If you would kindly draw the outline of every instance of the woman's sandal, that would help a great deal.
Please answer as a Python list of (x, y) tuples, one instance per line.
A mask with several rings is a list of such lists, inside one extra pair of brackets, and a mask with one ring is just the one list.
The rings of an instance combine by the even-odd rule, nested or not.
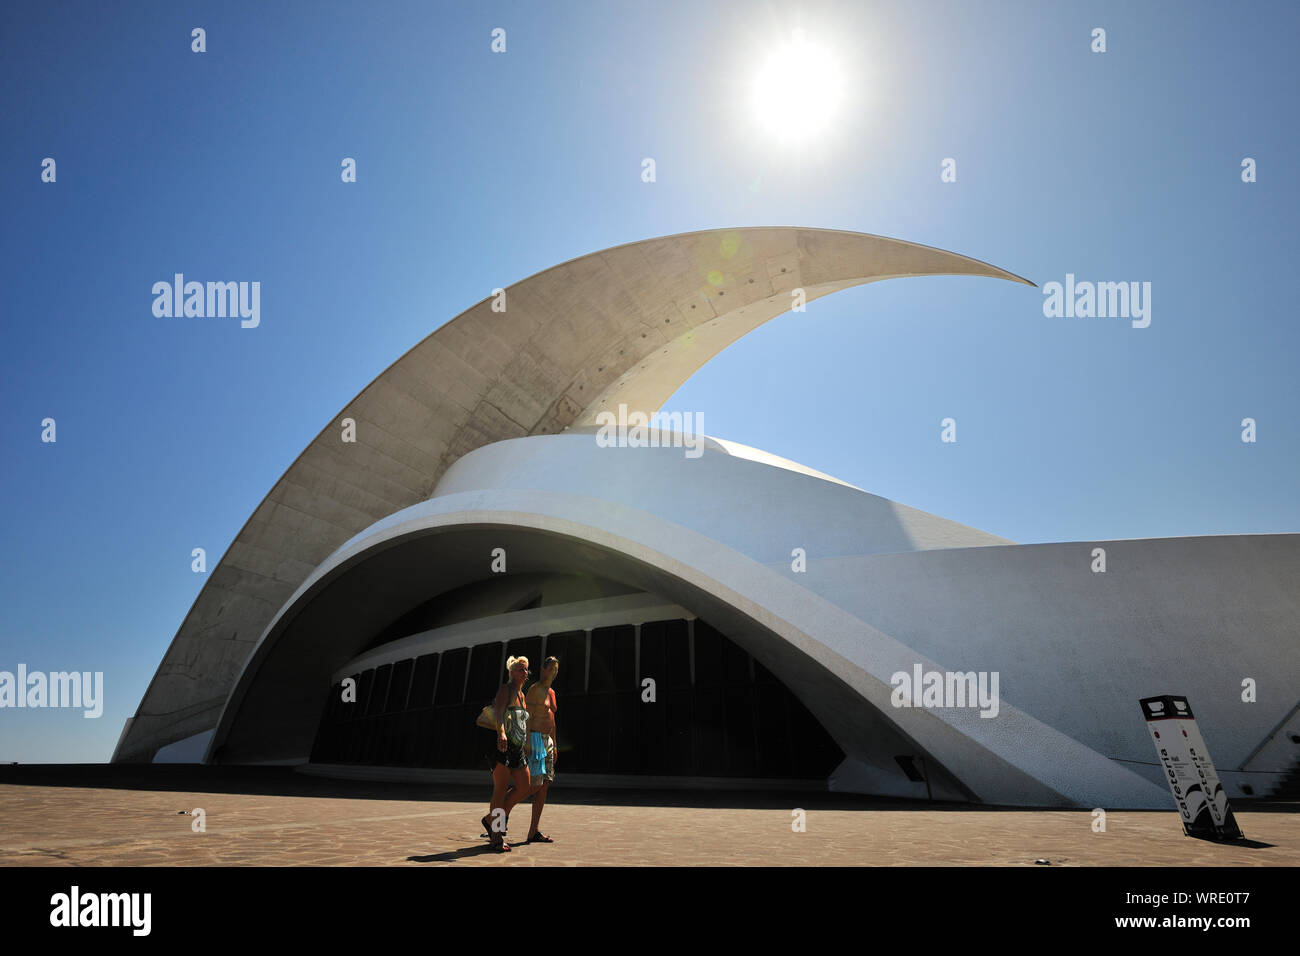
[(511, 846), (505, 842), (505, 834), (495, 832), (490, 825), (490, 816), (486, 815), (480, 819), (486, 833), (481, 834), (482, 837), (487, 837), (491, 847), (499, 852), (511, 852)]
[(509, 844), (505, 842), (505, 834), (497, 832), (488, 827), (487, 832), (490, 847), (498, 852), (510, 852), (511, 848)]
[(541, 843), (553, 843), (554, 840), (546, 836), (539, 830), (525, 842), (532, 843), (536, 842)]

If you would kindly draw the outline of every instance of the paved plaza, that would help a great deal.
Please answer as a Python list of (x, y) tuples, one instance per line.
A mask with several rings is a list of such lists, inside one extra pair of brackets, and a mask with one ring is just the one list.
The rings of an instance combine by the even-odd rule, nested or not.
[[(487, 773), (482, 788), (324, 780), (280, 768), (130, 767), (0, 767), (0, 866), (117, 865), (170, 866), (291, 865), (326, 866), (832, 865), (965, 865), (1032, 866), (1041, 858), (1062, 866), (1300, 865), (1300, 804), (1243, 803), (1236, 811), (1249, 845), (1219, 845), (1183, 836), (1176, 812), (1109, 812), (1104, 833), (1093, 832), (1090, 811), (1010, 810), (895, 802), (840, 794), (553, 790), (541, 827), (556, 843), (520, 845), (507, 855), (491, 852), (479, 834), (489, 794)], [(510, 839), (523, 840), (527, 831), (529, 804), (522, 804), (511, 817)], [(793, 809), (806, 811), (806, 832), (792, 831)], [(191, 810), (203, 808), (206, 832), (193, 832)]]

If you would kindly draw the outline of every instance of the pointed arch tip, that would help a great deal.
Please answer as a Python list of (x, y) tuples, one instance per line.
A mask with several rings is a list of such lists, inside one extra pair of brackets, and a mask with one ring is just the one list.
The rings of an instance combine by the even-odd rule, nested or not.
[[(999, 278), (1039, 288), (1037, 283), (982, 260), (939, 247), (900, 238), (851, 230), (801, 225), (750, 225), (713, 227), (686, 231), (658, 236), (645, 237), (616, 244), (600, 250), (577, 255), (536, 272), (504, 287), (510, 292), (546, 275), (582, 261), (653, 243), (667, 242), (728, 233), (815, 233), (884, 241), (918, 249), (923, 249), (976, 264), (986, 271), (974, 274), (982, 277)], [(491, 303), (493, 296), (487, 296), (472, 305), (454, 318)], [(972, 273), (949, 273), (955, 275), (972, 275)]]
[[(945, 256), (965, 260), (981, 267), (987, 271), (977, 274), (981, 277), (999, 278), (1039, 288), (1037, 284), (1031, 280), (994, 265), (992, 263), (939, 247), (897, 238), (853, 231), (824, 229), (812, 227), (777, 227), (799, 229), (816, 232), (831, 232), (863, 238), (883, 240), (911, 247), (929, 250)], [(956, 275), (971, 275), (968, 273), (952, 273)]]

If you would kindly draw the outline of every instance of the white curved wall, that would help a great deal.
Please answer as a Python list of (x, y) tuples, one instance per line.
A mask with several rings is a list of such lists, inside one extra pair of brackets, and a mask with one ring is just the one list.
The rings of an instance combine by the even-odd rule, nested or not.
[[(556, 436), (503, 443), (466, 459), (441, 489), (449, 492), (384, 519), (322, 564), (300, 590), (301, 597), (336, 569), (409, 536), (454, 527), (530, 528), (589, 542), (663, 572), (654, 591), (691, 607), (679, 594), (690, 587), (773, 633), (810, 665), (780, 668), (759, 649), (747, 648), (781, 675), (853, 758), (880, 766), (870, 740), (854, 738), (852, 707), (834, 701), (822, 673), (832, 675), (955, 774), (978, 798), (995, 804), (1157, 806), (1165, 799), (1159, 787), (1014, 706), (1004, 703), (996, 721), (979, 718), (975, 712), (890, 708), (890, 675), (919, 661), (929, 670), (937, 663), (735, 547), (750, 547), (765, 556), (787, 554), (787, 534), (800, 535), (816, 555), (818, 538), (841, 530), (850, 517), (868, 520), (846, 544), (879, 548), (880, 536), (896, 547), (904, 543), (895, 505), (843, 486), (721, 454), (686, 460), (678, 449), (599, 449), (582, 436)], [(542, 489), (484, 488), (450, 491), (464, 483), (488, 482), (557, 483), (602, 493), (605, 497)], [(923, 537), (928, 521), (909, 514), (910, 526)], [(755, 510), (764, 494), (771, 498), (767, 510)], [(760, 529), (752, 519), (756, 513), (770, 518)], [(297, 613), (296, 598), (280, 614)]]
[[(1048, 791), (1080, 806), (1164, 806), (1168, 804), (1136, 701), (1159, 692), (1188, 694), (1231, 797), (1247, 782), (1262, 794), (1289, 766), (1252, 766), (1253, 775), (1234, 772), (1294, 707), (1300, 680), (1300, 535), (1226, 536), (1020, 546), (835, 482), (711, 450), (696, 460), (673, 448), (600, 448), (590, 433), (516, 439), (480, 448), (451, 467), (430, 500), (379, 522), (343, 550), (362, 549), (429, 523), (492, 519), (594, 536), (595, 528), (660, 566), (726, 596), (729, 603), (780, 632), (835, 673), (938, 756), (986, 801), (1012, 803), (1051, 803)], [(889, 708), (890, 676), (919, 662), (925, 670), (998, 671), (1002, 712), (992, 720), (968, 711)], [(980, 766), (992, 754), (1040, 782), (1043, 791)], [(1107, 548), (1108, 572), (1096, 575), (1089, 569), (1093, 546)], [(811, 560), (804, 574), (790, 569), (790, 548), (805, 547)], [(1250, 676), (1260, 684), (1257, 702), (1241, 701), (1241, 681)]]
[(598, 446), (594, 430), (501, 441), (469, 453), (454, 464), (434, 489), (434, 497), (486, 488), (555, 491), (630, 504), (703, 533), (763, 563), (788, 561), (793, 547), (805, 547), (810, 555), (856, 555), (1008, 544), (1007, 539), (870, 494), (836, 480), (731, 454), (714, 440), (698, 458), (687, 458), (682, 448), (611, 448)]

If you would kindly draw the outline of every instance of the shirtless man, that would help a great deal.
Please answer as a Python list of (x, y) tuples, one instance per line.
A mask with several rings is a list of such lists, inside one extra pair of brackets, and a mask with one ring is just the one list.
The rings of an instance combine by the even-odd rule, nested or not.
[(527, 842), (550, 843), (554, 841), (539, 830), (538, 825), (555, 772), (557, 745), (556, 717), (557, 703), (552, 684), (558, 673), (559, 661), (553, 656), (548, 656), (543, 663), (540, 679), (527, 691), (526, 702), (529, 713), (528, 723), (529, 737), (529, 762), (531, 789), (533, 797), (532, 816)]

